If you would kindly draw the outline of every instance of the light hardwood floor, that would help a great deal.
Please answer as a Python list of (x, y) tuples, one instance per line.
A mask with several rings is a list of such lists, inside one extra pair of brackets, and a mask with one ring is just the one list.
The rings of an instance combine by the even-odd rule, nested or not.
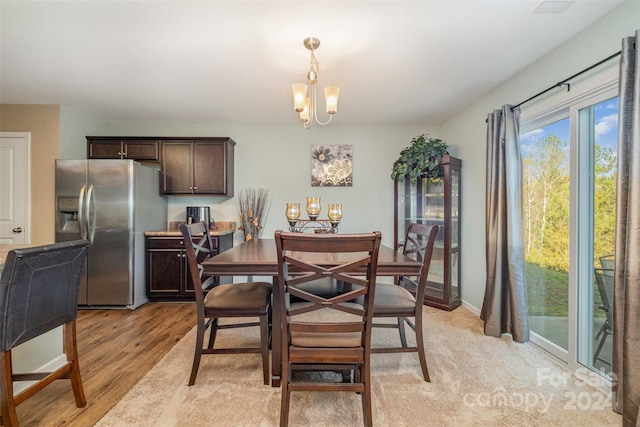
[(136, 384), (185, 334), (195, 326), (195, 303), (148, 303), (133, 311), (123, 310), (79, 310), (77, 324), (77, 336), (80, 367), (87, 404), (83, 409), (76, 407), (69, 380), (57, 380), (17, 407), (17, 414), (21, 426), (70, 426), (85, 427), (92, 426)]

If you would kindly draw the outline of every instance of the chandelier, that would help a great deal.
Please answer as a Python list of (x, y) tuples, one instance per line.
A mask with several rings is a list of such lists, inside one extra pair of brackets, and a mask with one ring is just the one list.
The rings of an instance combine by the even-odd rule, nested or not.
[[(320, 125), (325, 125), (329, 123), (336, 112), (340, 88), (336, 86), (329, 86), (324, 88), (325, 97), (326, 113), (330, 116), (324, 123), (318, 119), (316, 105), (317, 101), (316, 88), (319, 68), (319, 64), (315, 56), (315, 50), (320, 46), (320, 40), (313, 37), (309, 37), (304, 40), (304, 46), (311, 52), (310, 67), (307, 77), (307, 84), (303, 83), (296, 83), (292, 85), (292, 90), (294, 102), (294, 109), (299, 115), (300, 121), (306, 129), (310, 128), (311, 123), (314, 119)], [(309, 88), (309, 96), (306, 95)]]

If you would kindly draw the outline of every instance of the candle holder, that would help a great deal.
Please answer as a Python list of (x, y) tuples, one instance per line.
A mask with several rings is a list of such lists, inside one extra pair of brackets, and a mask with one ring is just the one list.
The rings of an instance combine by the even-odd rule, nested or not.
[(338, 225), (342, 217), (342, 205), (340, 204), (329, 204), (328, 210), (328, 214), (329, 220), (332, 226), (332, 227), (337, 228)]
[(300, 204), (298, 203), (287, 203), (286, 212), (286, 216), (290, 226), (294, 226), (298, 220), (300, 216)]
[(311, 220), (316, 220), (318, 217), (321, 210), (320, 199), (320, 197), (307, 197), (306, 210)]
[(342, 204), (329, 204), (328, 211), (328, 215), (329, 219), (317, 219), (321, 210), (320, 201), (320, 197), (308, 197), (306, 207), (309, 219), (300, 219), (300, 203), (287, 203), (286, 208), (285, 215), (289, 224), (289, 230), (292, 232), (303, 232), (310, 230), (317, 234), (334, 234), (338, 232), (338, 226), (342, 217)]

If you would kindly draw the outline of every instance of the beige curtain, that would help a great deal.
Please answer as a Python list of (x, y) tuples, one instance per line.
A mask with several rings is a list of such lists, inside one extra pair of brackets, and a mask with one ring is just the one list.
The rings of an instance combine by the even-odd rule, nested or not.
[(620, 63), (620, 92), (617, 193), (616, 234), (616, 249), (614, 283), (614, 315), (613, 334), (614, 410), (623, 414), (623, 426), (637, 426), (640, 420), (639, 414), (640, 402), (640, 57), (638, 53), (640, 30), (632, 37), (624, 38)]
[(488, 115), (487, 122), (486, 226), (486, 286), (481, 316), (484, 321), (484, 334), (499, 337), (504, 333), (509, 333), (517, 343), (529, 341), (529, 330), (526, 295), (524, 253), (524, 233), (522, 225), (522, 164), (519, 139), (519, 123), (520, 109), (506, 105), (500, 110), (496, 110)]

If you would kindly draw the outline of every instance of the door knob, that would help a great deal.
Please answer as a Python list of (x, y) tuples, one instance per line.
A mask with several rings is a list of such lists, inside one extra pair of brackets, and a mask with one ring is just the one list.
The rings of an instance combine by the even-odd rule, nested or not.
[(22, 228), (20, 227), (15, 227), (17, 228), (13, 228), (12, 231), (12, 232), (16, 233), (20, 233), (22, 232)]

